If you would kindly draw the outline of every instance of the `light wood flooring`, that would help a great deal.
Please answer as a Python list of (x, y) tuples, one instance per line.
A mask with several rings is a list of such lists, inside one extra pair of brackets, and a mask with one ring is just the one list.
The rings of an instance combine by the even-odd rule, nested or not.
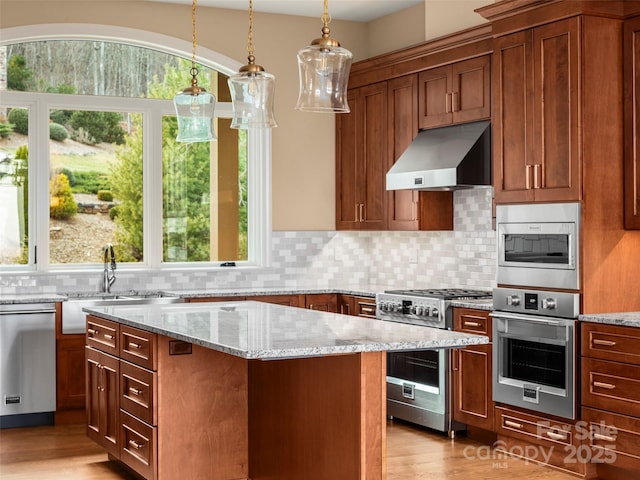
[[(494, 455), (479, 443), (460, 436), (453, 440), (448, 439), (445, 435), (428, 431), (400, 422), (389, 422), (387, 433), (387, 480), (451, 479), (472, 480), (513, 480), (524, 479), (549, 480), (575, 480), (576, 477), (555, 470), (518, 459)], [(84, 435), (84, 425), (60, 425), (62, 426), (9, 429), (0, 430), (0, 479), (5, 480), (135, 480), (132, 476), (107, 460), (107, 454)]]

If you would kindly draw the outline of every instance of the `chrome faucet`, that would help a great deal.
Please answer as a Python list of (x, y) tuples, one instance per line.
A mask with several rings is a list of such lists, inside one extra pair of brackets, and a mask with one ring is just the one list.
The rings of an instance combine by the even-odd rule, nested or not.
[(115, 271), (116, 267), (116, 263), (114, 251), (112, 244), (109, 243), (105, 246), (104, 251), (104, 268), (103, 273), (102, 292), (109, 293), (112, 285), (116, 280)]

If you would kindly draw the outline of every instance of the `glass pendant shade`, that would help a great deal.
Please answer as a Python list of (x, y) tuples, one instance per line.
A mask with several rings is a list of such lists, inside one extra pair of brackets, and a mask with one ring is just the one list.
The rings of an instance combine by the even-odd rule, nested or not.
[(176, 111), (178, 123), (178, 134), (176, 140), (179, 142), (194, 142), (213, 141), (217, 140), (213, 127), (213, 119), (215, 103), (215, 97), (202, 89), (197, 93), (192, 93), (186, 89), (174, 97), (174, 103)]
[(300, 85), (298, 101), (296, 106), (297, 110), (310, 112), (345, 113), (350, 112), (347, 100), (347, 88), (352, 59), (352, 55), (350, 51), (339, 46), (328, 47), (317, 44), (313, 44), (300, 50), (297, 55), (299, 71), (299, 79)]
[(272, 128), (277, 126), (274, 114), (275, 76), (264, 71), (248, 72), (241, 69), (239, 73), (229, 77), (228, 82), (234, 111), (231, 128), (242, 129), (259, 128)]

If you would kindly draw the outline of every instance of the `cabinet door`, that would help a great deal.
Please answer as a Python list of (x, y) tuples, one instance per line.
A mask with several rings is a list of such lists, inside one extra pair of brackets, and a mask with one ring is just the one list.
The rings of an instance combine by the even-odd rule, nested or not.
[(119, 359), (92, 348), (86, 348), (87, 366), (86, 370), (87, 380), (87, 436), (102, 446), (111, 454), (119, 458), (118, 432), (119, 428), (119, 391), (118, 387), (119, 381)]
[(337, 298), (337, 294), (313, 294), (305, 296), (305, 305), (307, 309), (329, 312), (337, 313), (338, 309)]
[(452, 70), (452, 84), (451, 101), (452, 123), (461, 123), (490, 118), (491, 114), (491, 87), (490, 56), (485, 56), (455, 63), (451, 66)]
[(358, 186), (361, 193), (360, 228), (368, 230), (387, 230), (387, 195), (385, 179), (388, 165), (387, 148), (387, 82), (382, 82), (361, 88), (363, 110), (362, 125), (363, 138), (362, 145), (364, 150), (361, 157), (362, 161), (359, 174)]
[(630, 229), (640, 229), (640, 103), (640, 16), (625, 22), (624, 29), (624, 110), (625, 148), (624, 158), (625, 196), (625, 228)]
[(452, 120), (452, 108), (451, 104), (452, 98), (451, 92), (452, 88), (452, 70), (450, 65), (442, 67), (434, 68), (419, 73), (419, 125), (420, 129), (432, 128), (451, 124)]
[(453, 389), (454, 405), (453, 416), (454, 420), (490, 431), (494, 431), (494, 403), (492, 399), (491, 360), (491, 346), (486, 345), (470, 346), (463, 349), (453, 350)]
[(304, 305), (304, 299), (301, 303), (300, 296), (292, 294), (293, 295), (261, 295), (253, 297), (247, 297), (248, 300), (253, 300), (262, 302), (295, 307), (299, 307)]
[(543, 202), (552, 201), (580, 200), (580, 157), (578, 137), (579, 90), (580, 60), (579, 56), (580, 34), (578, 17), (541, 26), (533, 30), (534, 71), (534, 125), (533, 138), (535, 142), (533, 180), (535, 192), (535, 200)]
[(85, 336), (81, 334), (77, 335), (62, 335), (57, 339), (56, 370), (57, 377), (56, 382), (56, 411), (79, 409), (85, 408)]
[(350, 109), (350, 113), (336, 115), (336, 230), (350, 230), (359, 229), (359, 223), (360, 203), (358, 185), (360, 179), (359, 170), (360, 158), (362, 154), (362, 134), (357, 130), (362, 120), (357, 119), (363, 115), (363, 107), (358, 94), (359, 89), (348, 90), (347, 96)]
[[(388, 129), (389, 133), (388, 142), (390, 160), (388, 165), (389, 169), (404, 152), (418, 134), (418, 80), (417, 75), (409, 75), (388, 81)], [(419, 192), (412, 190), (389, 190), (388, 219), (390, 230), (418, 230), (418, 202)]]
[(493, 106), (492, 110), (493, 164), (493, 181), (496, 203), (504, 203), (526, 201), (533, 201), (532, 174), (534, 161), (533, 154), (533, 90), (532, 31), (524, 31), (494, 39), (493, 72)]

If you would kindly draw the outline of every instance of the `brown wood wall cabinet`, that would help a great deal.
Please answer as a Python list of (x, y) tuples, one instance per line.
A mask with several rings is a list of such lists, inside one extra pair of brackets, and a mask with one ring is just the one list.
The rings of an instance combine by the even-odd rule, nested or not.
[(601, 461), (596, 466), (597, 478), (621, 480), (636, 478), (640, 467), (640, 328), (634, 328), (585, 322), (581, 324), (582, 386), (582, 420), (587, 423), (592, 457)]
[[(452, 374), (453, 420), (488, 431), (495, 431), (494, 422), (494, 410), (495, 406), (492, 397), (492, 344), (471, 346), (452, 351)], [(488, 311), (460, 308), (454, 308), (453, 316), (454, 322), (453, 331), (489, 336), (491, 342), (492, 332), (492, 322)]]
[[(386, 173), (418, 134), (419, 129), (429, 128), (490, 118), (491, 112), (490, 91), (490, 30), (483, 26), (468, 30), (412, 48), (377, 57), (354, 64), (351, 71), (349, 96), (350, 114), (336, 115), (336, 230), (453, 230), (453, 192), (386, 191)], [(383, 138), (375, 138), (376, 131), (387, 135)]]
[(336, 137), (336, 230), (386, 230), (387, 197), (385, 187), (385, 180), (387, 161), (387, 82), (381, 82), (348, 91), (348, 101), (351, 113), (336, 115), (336, 128), (340, 135)]
[(626, 21), (624, 27), (624, 84), (625, 154), (625, 167), (624, 171), (625, 181), (625, 228), (630, 229), (640, 229), (640, 97), (640, 17), (636, 17)]
[(622, 56), (623, 24), (626, 18), (640, 12), (640, 1), (607, 1), (505, 0), (476, 10), (491, 22), (494, 38), (493, 71), (493, 103), (492, 114), (494, 190), (496, 203), (513, 203), (579, 201), (581, 205), (580, 253), (581, 313), (632, 311), (640, 309), (640, 296), (628, 294), (637, 288), (636, 272), (627, 266), (640, 262), (640, 234), (624, 229), (623, 146), (623, 62)]

